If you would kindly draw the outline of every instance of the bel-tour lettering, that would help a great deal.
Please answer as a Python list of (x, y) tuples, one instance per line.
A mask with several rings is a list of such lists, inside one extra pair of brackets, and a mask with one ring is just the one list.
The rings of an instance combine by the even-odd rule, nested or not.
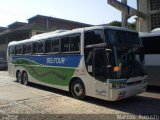
[(47, 59), (46, 63), (51, 64), (64, 64), (65, 62), (65, 58), (47, 58)]

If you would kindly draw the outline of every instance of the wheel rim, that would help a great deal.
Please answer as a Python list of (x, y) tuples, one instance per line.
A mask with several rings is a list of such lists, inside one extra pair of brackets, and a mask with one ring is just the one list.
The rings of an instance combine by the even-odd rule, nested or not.
[(83, 89), (81, 85), (81, 84), (78, 83), (74, 85), (74, 92), (76, 96), (81, 96), (83, 93)]

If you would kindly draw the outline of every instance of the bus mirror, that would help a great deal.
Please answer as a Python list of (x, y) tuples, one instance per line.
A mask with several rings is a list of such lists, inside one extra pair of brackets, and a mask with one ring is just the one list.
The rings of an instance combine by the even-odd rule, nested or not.
[(111, 57), (110, 59), (112, 51), (111, 49), (105, 49), (106, 57), (107, 60), (106, 63), (107, 66), (110, 66), (110, 61)]
[(110, 49), (105, 49), (105, 50), (107, 53), (111, 53), (113, 51)]

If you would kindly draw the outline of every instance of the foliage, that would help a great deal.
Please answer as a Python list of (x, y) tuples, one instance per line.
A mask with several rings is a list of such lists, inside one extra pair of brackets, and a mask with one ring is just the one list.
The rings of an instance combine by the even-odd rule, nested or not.
[[(110, 26), (114, 26), (121, 27), (122, 26), (122, 22), (118, 21), (113, 21), (108, 24)], [(128, 21), (128, 28), (131, 29), (135, 30), (136, 28), (136, 23), (135, 22), (129, 23)]]

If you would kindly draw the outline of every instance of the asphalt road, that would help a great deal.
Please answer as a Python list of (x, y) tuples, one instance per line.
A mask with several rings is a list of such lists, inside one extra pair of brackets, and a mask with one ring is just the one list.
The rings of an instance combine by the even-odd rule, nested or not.
[(26, 86), (16, 83), (14, 78), (8, 77), (8, 72), (4, 71), (0, 71), (0, 119), (4, 120), (33, 119), (43, 120), (54, 119), (74, 119), (80, 119), (84, 120), (84, 119), (88, 120), (90, 119), (94, 120), (94, 119), (98, 120), (102, 119), (103, 120), (108, 119), (112, 120), (119, 119), (141, 119), (151, 118), (160, 119), (160, 92), (151, 92), (149, 91), (139, 95), (123, 100), (115, 102), (111, 102), (88, 97), (84, 100), (76, 100), (67, 92), (43, 86), (32, 84), (30, 86)]

